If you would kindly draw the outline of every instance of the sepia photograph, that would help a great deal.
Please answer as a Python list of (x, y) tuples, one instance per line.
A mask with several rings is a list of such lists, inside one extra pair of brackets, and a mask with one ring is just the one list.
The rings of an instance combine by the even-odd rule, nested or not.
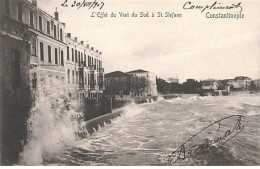
[(0, 0), (0, 166), (77, 166), (199, 166), (260, 166), (260, 0), (99, 0)]

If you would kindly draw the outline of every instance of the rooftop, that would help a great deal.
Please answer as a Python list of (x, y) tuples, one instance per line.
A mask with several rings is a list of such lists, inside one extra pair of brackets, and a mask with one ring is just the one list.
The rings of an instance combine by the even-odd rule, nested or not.
[(135, 70), (127, 72), (125, 73), (144, 73), (149, 72), (141, 69), (137, 69), (139, 70)]
[(112, 72), (105, 74), (105, 77), (129, 77), (130, 75), (126, 73), (119, 71), (116, 71)]

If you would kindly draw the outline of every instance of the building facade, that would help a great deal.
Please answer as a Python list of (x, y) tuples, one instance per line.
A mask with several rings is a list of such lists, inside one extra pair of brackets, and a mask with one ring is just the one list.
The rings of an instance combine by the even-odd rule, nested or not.
[(220, 82), (216, 80), (212, 79), (206, 79), (208, 80), (203, 80), (202, 83), (202, 89), (205, 90), (212, 90), (215, 91), (213, 90), (218, 90), (220, 85)]
[(114, 72), (113, 72), (105, 74), (105, 93), (108, 95), (120, 95), (121, 97), (124, 95), (130, 95), (131, 87), (131, 75), (128, 74), (120, 71), (116, 71)]
[(30, 72), (31, 68), (30, 59), (30, 37), (34, 35), (29, 32), (29, 27), (18, 20), (17, 9), (20, 1), (10, 0), (0, 0), (0, 18), (1, 22), (0, 27), (0, 99), (0, 158), (0, 165), (9, 165), (16, 164), (18, 160), (18, 155), (22, 150), (22, 148), (26, 140), (26, 119), (28, 118), (32, 100), (30, 86)]
[(1, 135), (0, 133), (1, 146), (0, 150), (1, 164), (5, 165), (9, 165), (17, 163), (19, 151), (21, 152), (26, 136), (26, 122), (36, 97), (40, 90), (49, 97), (54, 92), (66, 96), (72, 96), (76, 98), (87, 98), (99, 100), (102, 96), (104, 87), (103, 83), (104, 75), (104, 71), (102, 63), (102, 52), (97, 50), (84, 43), (65, 35), (65, 24), (59, 20), (59, 14), (56, 9), (53, 16), (38, 8), (37, 4), (37, 0), (0, 0), (0, 12), (1, 16), (0, 33), (0, 39), (1, 43), (0, 50), (0, 114), (0, 125)]
[(72, 38), (71, 33), (67, 33), (65, 38), (67, 43), (66, 56), (66, 72), (67, 76), (66, 77), (67, 91), (71, 97), (83, 99), (83, 98), (99, 100), (102, 98), (103, 94), (104, 87), (103, 83), (104, 79), (104, 69), (102, 65), (103, 60), (102, 59), (102, 52), (94, 49), (94, 47), (90, 47), (89, 44), (85, 44), (84, 41), (79, 41), (77, 37)]
[(142, 78), (146, 79), (147, 85), (146, 83), (145, 88), (143, 94), (146, 96), (157, 96), (158, 94), (156, 82), (156, 77), (155, 73), (147, 71), (140, 69), (136, 70), (128, 72), (127, 73), (127, 74), (141, 78)]

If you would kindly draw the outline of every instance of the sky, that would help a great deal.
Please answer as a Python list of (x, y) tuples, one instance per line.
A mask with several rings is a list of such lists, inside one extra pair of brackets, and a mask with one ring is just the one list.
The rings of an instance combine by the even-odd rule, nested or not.
[[(72, 33), (72, 36), (89, 43), (89, 45), (103, 52), (103, 65), (106, 73), (119, 70), (124, 72), (138, 69), (142, 69), (154, 72), (158, 77), (166, 79), (170, 77), (178, 76), (181, 82), (185, 81), (189, 78), (200, 80), (209, 78), (222, 79), (233, 78), (237, 76), (248, 76), (254, 79), (260, 78), (260, 11), (259, 9), (260, 1), (256, 0), (223, 0), (218, 2), (226, 5), (241, 2), (245, 18), (239, 20), (231, 19), (209, 19), (205, 17), (206, 12), (201, 13), (201, 10), (184, 10), (182, 5), (189, 0), (119, 0), (96, 0), (105, 4), (102, 10), (82, 8), (78, 9), (69, 7), (65, 8), (60, 5), (66, 0), (38, 0), (38, 7), (53, 15), (56, 6), (60, 14), (60, 21), (66, 23), (66, 32)], [(167, 12), (182, 13), (182, 18), (161, 18), (157, 17), (141, 18), (140, 17), (134, 18), (130, 17), (126, 18), (119, 17), (119, 12), (129, 13), (152, 12)], [(91, 17), (91, 12), (113, 12), (118, 15), (114, 18), (103, 18)], [(215, 1), (207, 0), (193, 0), (191, 4), (198, 5), (210, 5)], [(219, 11), (211, 11), (211, 13), (226, 13), (229, 11)], [(230, 13), (237, 13), (237, 10), (230, 10)], [(68, 0), (68, 4), (72, 3), (75, 0)], [(79, 3), (84, 0), (78, 0)]]

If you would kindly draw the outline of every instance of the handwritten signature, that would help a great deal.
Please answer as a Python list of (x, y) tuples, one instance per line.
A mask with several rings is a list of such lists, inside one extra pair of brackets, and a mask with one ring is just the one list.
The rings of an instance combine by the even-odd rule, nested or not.
[[(244, 128), (244, 126), (242, 123), (242, 118), (246, 118), (244, 116), (240, 115), (233, 115), (221, 119), (217, 121), (216, 121), (204, 128), (200, 131), (194, 135), (185, 142), (182, 144), (173, 152), (168, 156), (168, 162), (169, 164), (173, 164), (177, 162), (179, 160), (184, 160), (197, 154), (203, 150), (207, 149), (209, 147), (214, 144), (219, 142), (223, 140), (223, 142), (220, 147), (223, 151), (223, 146), (229, 141), (233, 138), (237, 136)], [(214, 125), (218, 125), (217, 132), (220, 131), (222, 124), (220, 123), (229, 119), (234, 119), (232, 118), (236, 118), (236, 123), (232, 129), (224, 130), (225, 132), (219, 136), (211, 140), (210, 140), (203, 144), (196, 146), (195, 147), (188, 150), (187, 149), (186, 147), (187, 143), (191, 141), (197, 136), (207, 129), (214, 126)]]
[(69, 5), (68, 2), (68, 0), (66, 0), (60, 5), (63, 7), (69, 7), (69, 6), (73, 7), (77, 7), (77, 9), (79, 9), (83, 7), (88, 7), (88, 9), (95, 9), (96, 7), (100, 9), (101, 10), (103, 8), (104, 4), (104, 2), (97, 2), (97, 0), (95, 0), (91, 2), (86, 2), (86, 0), (82, 0), (81, 2), (77, 1), (75, 1)]
[(239, 9), (238, 13), (243, 11), (242, 5), (241, 7), (241, 2), (240, 2), (236, 4), (226, 5), (222, 5), (222, 4), (217, 2), (216, 0), (212, 5), (205, 5), (207, 6), (200, 5), (194, 5), (190, 2), (186, 2), (183, 6), (183, 9), (188, 10), (196, 9), (200, 9), (202, 13), (206, 10), (208, 9), (209, 10), (213, 10), (211, 9), (217, 10), (221, 10), (219, 9), (224, 10)]

